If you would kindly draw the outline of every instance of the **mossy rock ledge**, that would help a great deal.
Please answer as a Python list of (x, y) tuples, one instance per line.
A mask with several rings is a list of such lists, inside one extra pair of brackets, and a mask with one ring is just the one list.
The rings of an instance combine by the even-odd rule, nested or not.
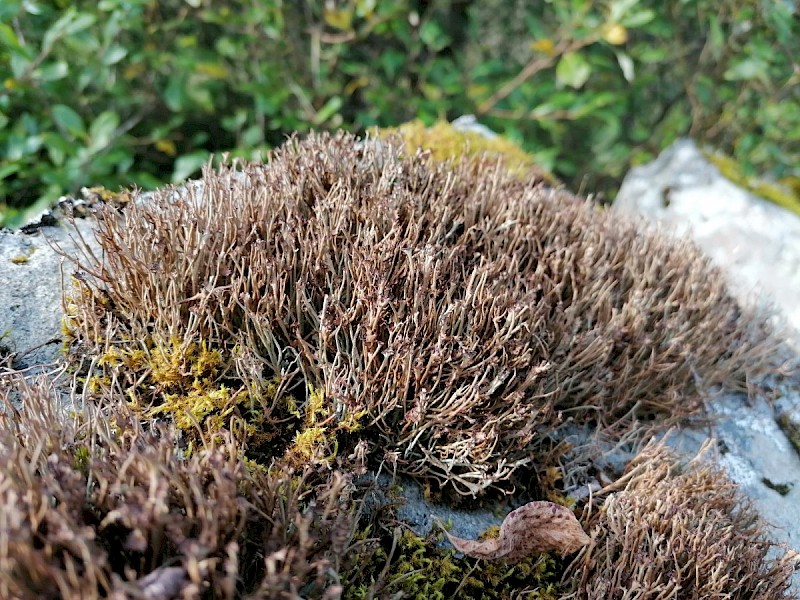
[[(508, 168), (501, 157), (480, 155), (445, 161), (409, 149), (395, 136), (376, 142), (341, 133), (288, 140), (265, 165), (235, 164), (206, 170), (201, 181), (118, 202), (98, 198), (70, 248), (60, 246), (75, 270), (63, 293), (61, 368), (22, 370), (19, 353), (4, 355), (0, 391), (6, 409), (0, 417), (0, 598), (56, 598), (788, 598), (797, 555), (766, 540), (765, 525), (725, 475), (706, 458), (681, 459), (657, 439), (671, 426), (702, 417), (704, 392), (713, 387), (738, 390), (776, 371), (768, 326), (732, 299), (721, 275), (692, 244), (668, 239), (557, 188), (532, 171)], [(405, 520), (409, 497), (422, 495), (417, 505), (450, 512), (452, 533), (463, 535), (458, 515), (493, 514), (497, 526), (507, 512), (533, 499), (565, 505), (592, 540), (572, 555), (542, 552), (511, 562), (456, 554), (436, 528), (426, 533)]]

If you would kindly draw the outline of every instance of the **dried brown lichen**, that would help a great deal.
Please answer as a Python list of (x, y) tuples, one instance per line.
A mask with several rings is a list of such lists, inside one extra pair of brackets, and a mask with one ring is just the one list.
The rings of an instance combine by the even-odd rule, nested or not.
[[(336, 470), (321, 474), (306, 469), (294, 473), (246, 467), (241, 447), (229, 436), (218, 435), (187, 457), (176, 451), (175, 428), (138, 423), (121, 398), (67, 418), (55, 410), (57, 390), (48, 381), (28, 382), (15, 375), (0, 378), (0, 598), (57, 598), (83, 600), (98, 598), (237, 598), (251, 593), (253, 598), (295, 598), (301, 588), (309, 597), (322, 597), (326, 590), (336, 589), (336, 573), (347, 552), (357, 513), (351, 502), (349, 478)], [(13, 394), (24, 406), (17, 411), (9, 401)]]
[[(654, 454), (643, 456), (626, 489), (609, 501), (593, 537), (604, 542), (580, 553), (572, 572), (547, 555), (513, 564), (457, 558), (402, 529), (388, 509), (370, 512), (353, 477), (390, 455), (397, 470), (472, 494), (519, 484), (533, 471), (556, 481), (552, 449), (575, 424), (611, 438), (639, 430), (644, 419), (660, 427), (700, 409), (697, 385), (738, 385), (767, 366), (768, 336), (727, 294), (720, 277), (690, 244), (675, 245), (566, 194), (511, 175), (495, 161), (441, 165), (422, 155), (404, 157), (392, 143), (364, 144), (342, 134), (291, 141), (266, 165), (206, 172), (202, 183), (100, 211), (97, 234), (104, 255), (93, 256), (88, 244), (69, 299), (65, 331), (81, 384), (71, 390), (83, 403), (73, 420), (55, 412), (56, 388), (11, 374), (0, 378), (0, 597), (367, 598), (387, 594), (507, 597), (518, 592), (555, 599), (559, 577), (579, 597), (616, 597), (628, 581), (658, 582), (676, 576), (669, 565), (696, 565), (696, 578), (730, 594), (752, 582), (781, 594), (789, 578), (788, 562), (768, 562), (758, 527), (737, 516), (736, 492), (718, 475), (681, 480)], [(707, 525), (727, 527), (730, 535), (699, 563), (686, 553), (675, 563), (650, 546), (644, 567), (629, 564), (626, 518), (638, 543), (662, 526), (673, 548), (708, 540)], [(657, 488), (690, 516), (684, 528), (647, 498), (655, 473), (678, 487)], [(743, 558), (744, 568), (721, 580), (710, 557)], [(720, 512), (698, 517), (698, 496)]]
[[(30, 382), (13, 373), (0, 378), (0, 598), (113, 598), (345, 598), (400, 597), (506, 598), (524, 594), (532, 598), (572, 600), (587, 598), (746, 598), (765, 599), (792, 598), (787, 588), (797, 559), (792, 553), (770, 559), (762, 525), (726, 478), (704, 464), (681, 465), (662, 447), (647, 447), (619, 483), (597, 496), (582, 524), (593, 526), (592, 542), (569, 564), (542, 555), (516, 564), (458, 557), (398, 526), (390, 513), (367, 516), (360, 501), (364, 496), (346, 475), (336, 470), (305, 470), (300, 474), (249, 465), (233, 437), (219, 435), (188, 457), (176, 450), (175, 426), (140, 423), (121, 398), (68, 415), (54, 410), (58, 388), (46, 381)], [(11, 404), (12, 397), (23, 405), (19, 410)]]
[[(121, 214), (111, 207), (100, 213), (97, 237), (103, 249), (103, 260), (87, 255), (81, 266), (87, 274), (74, 298), (73, 316), (81, 350), (98, 356), (125, 348), (154, 356), (178, 336), (181, 348), (204, 343), (223, 356), (212, 384), (230, 391), (214, 414), (258, 414), (258, 430), (267, 436), (258, 456), (280, 455), (279, 431), (301, 431), (310, 388), (324, 390), (326, 435), (332, 439), (365, 425), (371, 447), (400, 452), (399, 469), (407, 474), (434, 479), (469, 496), (509, 484), (520, 466), (541, 464), (562, 427), (590, 423), (609, 436), (658, 415), (660, 426), (699, 410), (696, 384), (740, 385), (761, 367), (769, 347), (757, 325), (731, 300), (719, 275), (690, 243), (674, 244), (568, 194), (510, 175), (500, 164), (476, 161), (444, 166), (423, 155), (405, 157), (392, 143), (359, 143), (347, 134), (288, 141), (267, 166), (205, 172), (202, 185), (160, 192), (146, 202), (134, 202)], [(141, 406), (162, 405), (174, 382), (159, 381), (151, 359), (132, 369), (128, 366), (118, 374), (127, 392)], [(180, 398), (206, 397), (188, 378)], [(285, 409), (290, 404), (299, 407), (294, 421)], [(264, 392), (279, 380), (277, 394)]]
[(574, 592), (564, 598), (646, 599), (682, 599), (719, 598), (765, 600), (796, 597), (789, 590), (790, 578), (800, 559), (796, 552), (791, 551), (770, 557), (774, 544), (765, 540), (765, 527), (752, 507), (744, 503), (735, 485), (700, 456), (688, 465), (682, 465), (663, 444), (650, 444), (629, 467), (623, 490), (609, 495), (594, 520), (593, 543), (576, 559), (568, 573)]

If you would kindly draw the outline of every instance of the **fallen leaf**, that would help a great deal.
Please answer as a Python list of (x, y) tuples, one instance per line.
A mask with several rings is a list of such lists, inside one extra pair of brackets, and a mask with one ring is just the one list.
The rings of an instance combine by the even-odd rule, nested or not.
[(484, 540), (466, 540), (452, 535), (445, 530), (444, 532), (450, 542), (457, 550), (470, 557), (491, 560), (519, 561), (537, 552), (556, 551), (562, 554), (573, 553), (590, 542), (590, 538), (584, 531), (571, 510), (561, 505), (544, 501), (536, 501), (527, 504), (509, 513), (502, 523), (498, 537)]

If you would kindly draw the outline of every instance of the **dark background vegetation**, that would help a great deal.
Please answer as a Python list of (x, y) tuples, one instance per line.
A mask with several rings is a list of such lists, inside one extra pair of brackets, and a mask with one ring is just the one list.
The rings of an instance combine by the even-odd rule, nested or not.
[(212, 152), (258, 159), (293, 131), (344, 128), (358, 132), (418, 118), (428, 123), (469, 113), (520, 143), (570, 187), (612, 198), (627, 168), (650, 159), (677, 137), (689, 135), (732, 156), (746, 174), (762, 173), (797, 189), (800, 173), (800, 19), (788, 0), (564, 0), (399, 0), (395, 1), (167, 0), (4, 0), (0, 5), (0, 224), (13, 225), (67, 193), (76, 193), (82, 186), (101, 185), (113, 190), (134, 184), (147, 189), (194, 175)]

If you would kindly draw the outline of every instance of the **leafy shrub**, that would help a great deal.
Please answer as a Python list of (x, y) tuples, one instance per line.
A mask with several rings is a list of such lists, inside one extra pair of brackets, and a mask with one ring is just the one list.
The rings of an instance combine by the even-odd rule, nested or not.
[(744, 3), (739, 0), (689, 0), (676, 4), (645, 0), (577, 0), (550, 2), (444, 0), (387, 2), (363, 0), (281, 2), (277, 0), (214, 2), (210, 0), (146, 0), (56, 1), (7, 0), (0, 7), (0, 197), (4, 223), (20, 222), (25, 207), (42, 208), (64, 192), (75, 193), (81, 186), (101, 184), (113, 190), (134, 183), (147, 188), (195, 174), (211, 152), (229, 151), (248, 158), (257, 157), (295, 131), (343, 127), (357, 131), (376, 125), (393, 126), (417, 117), (429, 125), (438, 119), (477, 112), (491, 127), (522, 143), (544, 169), (573, 185), (611, 194), (629, 164), (648, 159), (678, 136), (690, 134), (732, 155), (748, 175), (764, 170), (796, 189), (800, 157), (800, 104), (796, 56), (800, 56), (800, 25), (789, 2)]
[[(691, 135), (733, 156), (750, 176), (760, 170), (791, 183), (800, 173), (800, 76), (796, 57), (800, 55), (800, 21), (789, 2), (752, 3), (736, 1), (691, 0), (669, 4), (652, 0), (578, 1), (535, 3), (519, 1), (474, 3), (471, 10), (477, 38), (488, 41), (485, 45), (470, 45), (470, 64), (475, 81), (484, 87), (477, 100), (477, 111), (494, 128), (516, 136), (533, 146), (550, 149), (550, 166), (563, 178), (577, 184), (589, 173), (588, 190), (611, 190), (630, 164), (648, 160), (679, 136)], [(512, 26), (528, 44), (505, 32)], [(506, 80), (521, 73), (527, 75), (504, 87)]]

